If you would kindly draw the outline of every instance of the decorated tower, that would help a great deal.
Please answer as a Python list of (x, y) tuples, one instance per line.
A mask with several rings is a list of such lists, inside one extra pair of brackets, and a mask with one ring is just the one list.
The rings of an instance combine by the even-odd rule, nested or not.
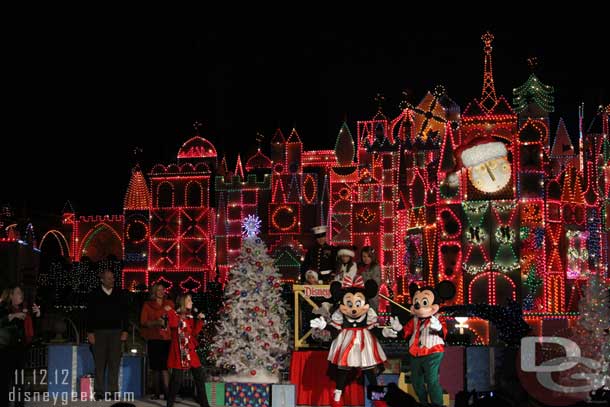
[(482, 38), (484, 45), (484, 77), (481, 98), (470, 103), (463, 112), (456, 151), (456, 172), (450, 173), (444, 181), (446, 186), (445, 192), (454, 198), (456, 204), (461, 203), (462, 211), (458, 214), (452, 211), (445, 214), (447, 219), (460, 219), (463, 276), (462, 295), (465, 303), (477, 303), (498, 304), (510, 299), (517, 300), (521, 298), (520, 287), (521, 281), (519, 257), (519, 206), (517, 200), (517, 181), (518, 163), (515, 157), (518, 152), (519, 142), (516, 115), (503, 96), (497, 97), (493, 78), (492, 45), (493, 35), (488, 32)]
[(216, 224), (215, 210), (210, 207), (210, 178), (217, 165), (217, 155), (215, 147), (198, 133), (181, 146), (178, 154), (178, 163), (166, 165), (158, 164), (153, 167), (150, 175), (151, 190), (150, 233), (148, 262), (149, 284), (164, 279), (175, 289), (187, 287), (195, 292), (205, 288), (206, 282), (215, 277), (215, 255), (214, 228)]
[(146, 180), (138, 164), (132, 171), (131, 176), (124, 200), (123, 211), (125, 223), (123, 230), (123, 237), (125, 252), (123, 260), (124, 264), (123, 274), (125, 287), (129, 289), (134, 289), (140, 284), (148, 284), (148, 258), (149, 240), (150, 234), (149, 227), (151, 204), (150, 194)]

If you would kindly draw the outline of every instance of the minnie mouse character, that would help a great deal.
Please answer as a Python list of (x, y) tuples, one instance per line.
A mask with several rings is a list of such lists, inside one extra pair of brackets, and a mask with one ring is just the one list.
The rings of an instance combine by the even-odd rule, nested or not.
[[(343, 403), (341, 397), (347, 383), (348, 375), (351, 369), (356, 368), (361, 369), (371, 385), (377, 385), (376, 369), (382, 367), (386, 357), (384, 351), (371, 330), (378, 327), (376, 312), (370, 307), (368, 300), (375, 297), (379, 291), (376, 281), (370, 280), (363, 285), (360, 278), (359, 282), (349, 285), (334, 281), (331, 285), (331, 293), (334, 301), (340, 302), (339, 308), (331, 315), (331, 321), (329, 325), (340, 332), (332, 343), (327, 360), (337, 369), (336, 386), (330, 407), (342, 407)], [(322, 316), (309, 322), (312, 328), (324, 329), (328, 323)], [(387, 404), (382, 401), (374, 401), (374, 407), (381, 407)]]
[(409, 288), (412, 303), (410, 310), (413, 317), (404, 327), (396, 316), (390, 319), (391, 326), (383, 329), (383, 336), (395, 338), (401, 330), (404, 334), (404, 338), (409, 340), (409, 349), (412, 383), (420, 403), (428, 404), (428, 395), (433, 406), (443, 406), (443, 392), (439, 382), (439, 369), (444, 353), (444, 339), (447, 334), (447, 329), (445, 319), (436, 317), (441, 302), (453, 298), (455, 294), (455, 287), (450, 281), (443, 281), (435, 287), (427, 286), (420, 288), (415, 284), (411, 284)]

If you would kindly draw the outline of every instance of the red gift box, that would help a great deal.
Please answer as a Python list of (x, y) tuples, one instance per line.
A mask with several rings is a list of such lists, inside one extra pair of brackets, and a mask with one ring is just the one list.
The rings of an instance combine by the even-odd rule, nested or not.
[(91, 375), (87, 375), (80, 378), (80, 387), (79, 398), (84, 401), (90, 401), (94, 400), (94, 379)]

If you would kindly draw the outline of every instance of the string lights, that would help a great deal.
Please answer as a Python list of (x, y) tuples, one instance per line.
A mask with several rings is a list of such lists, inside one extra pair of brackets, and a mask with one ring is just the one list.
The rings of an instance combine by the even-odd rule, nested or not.
[[(261, 146), (243, 165), (240, 154), (231, 160), (236, 169), (231, 173), (225, 156), (218, 166), (215, 145), (197, 134), (180, 147), (176, 163), (154, 165), (147, 177), (137, 168), (133, 169), (124, 201), (124, 216), (77, 218), (72, 208), (64, 213), (61, 227), (44, 235), (41, 243), (58, 241), (61, 253), (78, 263), (84, 250), (94, 252), (96, 235), (110, 232), (129, 278), (128, 288), (137, 280), (146, 283), (163, 279), (177, 287), (206, 291), (209, 281), (225, 284), (231, 265), (237, 260), (243, 240), (241, 220), (250, 216), (259, 219), (259, 229), (286, 281), (295, 280), (311, 226), (328, 225), (327, 240), (334, 245), (374, 246), (382, 272), (382, 279), (399, 300), (407, 296), (409, 283), (432, 283), (449, 278), (458, 288), (455, 303), (486, 302), (493, 305), (502, 298), (524, 302), (527, 318), (545, 318), (575, 310), (576, 301), (565, 301), (576, 281), (586, 280), (593, 271), (608, 277), (606, 248), (610, 235), (610, 147), (607, 108), (600, 110), (601, 130), (584, 134), (578, 161), (564, 122), (560, 120), (551, 150), (548, 112), (553, 112), (553, 87), (544, 84), (533, 74), (514, 91), (514, 108), (495, 89), (492, 60), (492, 33), (482, 36), (484, 47), (483, 87), (480, 99), (470, 102), (461, 113), (442, 88), (427, 93), (417, 105), (404, 104), (398, 116), (389, 120), (381, 110), (371, 119), (356, 122), (355, 140), (347, 123), (341, 124), (332, 150), (304, 150), (303, 140), (293, 128), (286, 139), (278, 129), (268, 146)], [(458, 182), (450, 187), (444, 181), (453, 172), (460, 147), (484, 137), (504, 143), (512, 176), (504, 189), (485, 193), (475, 187), (466, 171), (458, 171)], [(60, 284), (69, 285), (61, 271)]]

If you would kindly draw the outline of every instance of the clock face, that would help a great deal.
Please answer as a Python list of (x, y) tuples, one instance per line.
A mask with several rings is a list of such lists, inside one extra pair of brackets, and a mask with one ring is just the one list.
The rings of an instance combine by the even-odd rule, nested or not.
[(486, 193), (494, 193), (499, 191), (507, 185), (511, 177), (511, 166), (505, 156), (487, 161), (486, 162), (473, 167), (469, 167), (468, 173), (471, 183), (480, 191)]

